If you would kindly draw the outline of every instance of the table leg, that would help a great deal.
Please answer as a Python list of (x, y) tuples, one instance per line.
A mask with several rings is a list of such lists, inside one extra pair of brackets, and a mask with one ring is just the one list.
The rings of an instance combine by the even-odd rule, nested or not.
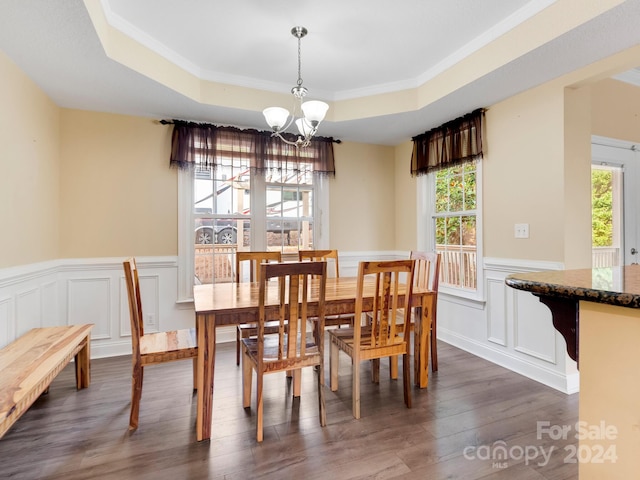
[(430, 333), (432, 306), (432, 298), (429, 294), (422, 296), (422, 303), (421, 307), (416, 308), (416, 320), (414, 324), (414, 383), (421, 388), (426, 388), (428, 385), (428, 370), (430, 351)]
[(413, 347), (413, 353), (414, 363), (413, 367), (414, 377), (414, 383), (417, 387), (419, 384), (420, 360), (422, 322), (418, 320), (422, 318), (422, 307), (417, 305), (414, 309)]
[(197, 390), (197, 440), (199, 441), (211, 439), (211, 429), (213, 397), (214, 370), (216, 337), (215, 318), (215, 314), (196, 315), (198, 343), (198, 347)]

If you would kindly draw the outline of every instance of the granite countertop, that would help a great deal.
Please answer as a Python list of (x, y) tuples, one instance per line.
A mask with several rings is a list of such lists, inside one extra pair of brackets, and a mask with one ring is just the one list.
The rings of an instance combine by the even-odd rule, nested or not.
[(507, 285), (516, 289), (527, 291), (539, 296), (588, 301), (632, 308), (640, 308), (640, 265), (629, 265), (631, 266), (604, 268), (551, 271), (511, 274), (504, 280)]

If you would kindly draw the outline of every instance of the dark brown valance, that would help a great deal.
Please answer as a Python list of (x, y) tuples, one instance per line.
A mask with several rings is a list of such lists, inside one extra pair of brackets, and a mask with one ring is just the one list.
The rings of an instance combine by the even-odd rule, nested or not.
[[(297, 148), (271, 136), (271, 132), (248, 129), (244, 130), (234, 127), (227, 127), (174, 120), (170, 166), (180, 168), (191, 168), (198, 167), (215, 169), (221, 158), (229, 159), (238, 156), (249, 160), (251, 169), (260, 172), (272, 169), (288, 169), (297, 170), (300, 163), (311, 163), (314, 172), (323, 175), (335, 175), (333, 144), (333, 137), (314, 137), (308, 147)], [(295, 141), (295, 135), (284, 135), (289, 140)]]
[(472, 112), (415, 137), (412, 139), (414, 143), (411, 164), (411, 172), (412, 176), (422, 175), (445, 168), (482, 158), (483, 152), (484, 109), (478, 109)]

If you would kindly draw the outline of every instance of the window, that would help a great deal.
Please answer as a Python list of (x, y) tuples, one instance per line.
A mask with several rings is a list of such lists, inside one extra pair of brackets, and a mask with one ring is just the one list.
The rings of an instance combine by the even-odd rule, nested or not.
[(270, 170), (265, 178), (266, 186), (266, 241), (268, 250), (280, 250), (284, 255), (291, 254), (297, 259), (297, 252), (301, 249), (312, 249), (314, 244), (313, 237), (313, 226), (314, 222), (313, 209), (314, 188), (311, 164), (300, 163), (297, 170)]
[(418, 248), (436, 249), (441, 255), (440, 290), (482, 301), (482, 286), (478, 281), (478, 264), (479, 242), (481, 238), (480, 205), (480, 167), (483, 154), (484, 109), (480, 108), (470, 113), (445, 123), (413, 138), (413, 150), (411, 160), (411, 175), (423, 176), (425, 180), (419, 183), (418, 199), (419, 203), (418, 214)]
[(441, 253), (441, 281), (443, 285), (475, 291), (477, 286), (476, 251), (476, 162), (470, 162), (459, 166), (439, 170), (435, 174), (435, 210), (433, 214), (436, 250)]
[(481, 238), (480, 203), (480, 161), (464, 162), (464, 164), (442, 169), (420, 177), (419, 184), (419, 229), (421, 233), (418, 242), (420, 248), (435, 250), (441, 254), (440, 291), (469, 298), (481, 299), (482, 289), (478, 282), (478, 262), (479, 242)]
[(179, 292), (181, 301), (191, 299), (193, 283), (229, 282), (234, 280), (235, 254), (236, 250), (277, 250), (282, 252), (285, 259), (295, 260), (299, 249), (323, 248), (328, 238), (328, 183), (322, 175), (314, 174), (311, 163), (298, 162), (289, 168), (268, 168), (263, 172), (257, 172), (249, 167), (249, 161), (236, 154), (232, 158), (220, 159), (216, 169), (197, 167), (192, 170), (179, 170)]

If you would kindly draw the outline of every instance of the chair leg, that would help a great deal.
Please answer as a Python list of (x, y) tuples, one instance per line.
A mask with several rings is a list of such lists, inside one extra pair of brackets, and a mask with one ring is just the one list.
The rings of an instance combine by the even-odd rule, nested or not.
[(411, 393), (410, 362), (408, 352), (403, 355), (403, 373), (404, 401), (407, 408), (411, 408), (412, 404)]
[(197, 370), (198, 366), (197, 357), (194, 357), (193, 360), (193, 390), (196, 391), (197, 391)]
[(398, 378), (398, 356), (391, 356), (390, 355), (389, 360), (390, 378), (394, 380)]
[(352, 359), (352, 406), (353, 414), (354, 418), (359, 419), (360, 417), (360, 361), (358, 360)]
[(337, 391), (338, 387), (338, 372), (339, 352), (339, 348), (335, 343), (331, 342), (330, 347), (330, 387), (331, 391)]
[(301, 376), (302, 370), (298, 369), (293, 371), (293, 396), (296, 397), (300, 397), (301, 393)]
[(436, 323), (434, 319), (431, 328), (430, 342), (431, 358), (431, 363), (432, 371), (434, 372), (438, 371), (437, 345), (436, 328)]
[(257, 406), (257, 431), (256, 436), (257, 442), (263, 442), (263, 378), (264, 372), (257, 371), (257, 386), (256, 390)]
[(243, 391), (243, 408), (249, 408), (251, 403), (252, 376), (252, 369), (253, 371), (252, 363), (249, 356), (245, 352), (242, 359)]
[(320, 367), (316, 373), (318, 378), (317, 383), (318, 392), (319, 410), (319, 418), (321, 426), (326, 426), (326, 413), (324, 393), (324, 372), (323, 363), (321, 362), (319, 366)]
[(139, 409), (142, 391), (143, 377), (143, 367), (138, 365), (139, 366), (134, 366), (132, 376), (132, 387), (131, 406), (130, 415), (129, 430), (134, 430), (138, 428)]
[(236, 366), (240, 365), (240, 359), (241, 341), (241, 337), (239, 325), (236, 329)]
[(380, 373), (380, 360), (381, 359), (377, 358), (372, 360), (372, 383), (374, 383), (379, 384), (380, 378), (379, 371)]

